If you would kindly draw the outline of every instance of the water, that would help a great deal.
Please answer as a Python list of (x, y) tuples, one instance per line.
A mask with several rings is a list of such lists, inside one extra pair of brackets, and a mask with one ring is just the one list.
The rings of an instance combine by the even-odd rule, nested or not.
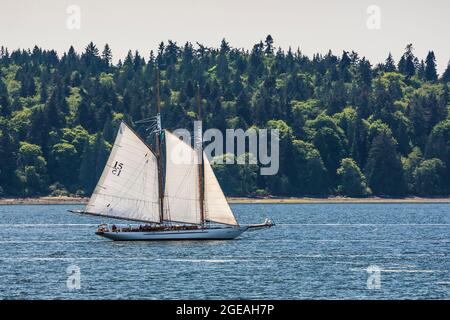
[[(240, 223), (257, 223), (269, 215), (278, 225), (268, 230), (245, 233), (240, 239), (230, 241), (188, 242), (115, 242), (97, 237), (94, 233), (97, 224), (105, 221), (100, 218), (74, 215), (65, 211), (79, 206), (56, 205), (50, 206), (0, 206), (0, 298), (5, 299), (391, 299), (450, 299), (450, 204), (278, 204), (271, 205), (241, 204), (232, 206)], [(66, 283), (69, 275), (66, 269), (72, 265), (80, 267), (81, 289), (70, 290)], [(368, 289), (368, 267), (375, 265), (381, 269), (379, 289)]]

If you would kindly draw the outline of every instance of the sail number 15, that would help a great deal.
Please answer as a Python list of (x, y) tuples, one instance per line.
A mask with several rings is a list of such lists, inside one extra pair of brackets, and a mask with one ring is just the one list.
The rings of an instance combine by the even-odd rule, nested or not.
[(112, 169), (112, 174), (117, 175), (115, 176), (120, 176), (120, 174), (123, 168), (123, 163), (118, 163), (120, 162), (116, 161)]

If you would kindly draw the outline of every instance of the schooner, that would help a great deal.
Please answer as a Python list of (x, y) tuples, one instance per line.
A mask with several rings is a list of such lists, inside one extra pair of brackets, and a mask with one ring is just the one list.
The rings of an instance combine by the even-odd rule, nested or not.
[[(233, 239), (250, 229), (269, 228), (274, 225), (268, 218), (262, 224), (246, 225), (239, 225), (227, 201), (211, 166), (201, 146), (201, 141), (195, 149), (169, 131), (161, 128), (159, 93), (159, 78), (157, 88), (156, 145), (155, 151), (129, 126), (124, 121), (120, 124), (115, 141), (105, 167), (89, 201), (84, 210), (71, 212), (140, 222), (145, 223), (135, 227), (131, 226), (123, 227), (104, 224), (100, 225), (96, 234), (109, 239), (122, 241), (137, 240), (220, 240)], [(163, 167), (163, 146), (165, 150), (165, 164)]]

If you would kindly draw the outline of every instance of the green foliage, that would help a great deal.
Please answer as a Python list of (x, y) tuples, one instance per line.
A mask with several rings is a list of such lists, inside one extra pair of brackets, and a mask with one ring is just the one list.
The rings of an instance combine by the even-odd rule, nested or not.
[(298, 140), (293, 140), (293, 146), (292, 159), (290, 159), (293, 165), (292, 183), (294, 190), (293, 194), (318, 195), (324, 195), (329, 193), (330, 183), (327, 170), (318, 151), (313, 144)]
[(413, 174), (414, 182), (414, 187), (417, 194), (424, 196), (436, 195), (440, 195), (445, 193), (444, 177), (445, 175), (445, 166), (443, 162), (439, 159), (435, 158), (423, 161), (415, 170)]
[(71, 144), (66, 142), (54, 144), (51, 149), (49, 159), (52, 169), (51, 175), (54, 181), (59, 181), (62, 185), (66, 187), (71, 186), (72, 181), (76, 181), (77, 175), (77, 169), (79, 165), (79, 156), (75, 146)]
[(139, 52), (130, 52), (116, 65), (112, 64), (112, 52), (108, 44), (102, 48), (90, 42), (80, 54), (72, 47), (60, 57), (53, 51), (35, 47), (32, 51), (16, 50), (9, 54), (5, 49), (0, 52), (0, 196), (51, 194), (91, 194), (104, 166), (121, 120), (130, 124), (156, 114), (156, 65), (160, 70), (160, 92), (163, 123), (166, 129), (192, 128), (192, 120), (197, 116), (196, 87), (199, 83), (205, 129), (252, 128), (278, 129), (280, 133), (280, 163), (278, 175), (260, 177), (258, 165), (214, 165), (216, 173), (227, 195), (322, 196), (333, 194), (367, 196), (371, 190), (378, 195), (400, 196), (407, 193), (425, 195), (450, 193), (450, 145), (449, 100), (450, 64), (441, 76), (437, 76), (434, 52), (430, 50), (426, 58), (419, 60), (410, 44), (397, 64), (390, 53), (385, 63), (372, 67), (370, 61), (354, 52), (344, 52), (338, 56), (330, 52), (307, 57), (299, 51), (277, 49), (276, 42), (269, 34), (249, 51), (233, 48), (224, 38), (218, 49), (187, 43), (181, 46), (172, 41), (160, 44), (158, 51), (144, 59)]
[(381, 131), (372, 141), (365, 170), (365, 173), (370, 187), (374, 194), (379, 195), (390, 195), (399, 196), (404, 195), (406, 191), (406, 187), (404, 179), (402, 163), (397, 152), (397, 144), (394, 138), (386, 131)]
[(371, 194), (371, 192), (367, 185), (366, 180), (360, 169), (357, 164), (352, 158), (346, 158), (341, 160), (341, 165), (337, 171), (340, 181), (338, 188), (338, 192), (341, 194), (347, 195), (355, 197), (362, 197)]
[(64, 186), (57, 182), (49, 186), (50, 196), (68, 196), (69, 194), (69, 193), (65, 188)]
[(437, 124), (433, 129), (429, 137), (425, 153), (425, 156), (427, 159), (436, 158), (441, 160), (445, 166), (444, 180), (446, 185), (447, 191), (450, 187), (450, 128), (450, 120), (446, 120)]
[(25, 196), (37, 194), (42, 194), (46, 193), (48, 180), (46, 169), (47, 163), (43, 156), (40, 146), (31, 144), (26, 142), (20, 142), (20, 146), (18, 154), (18, 168), (16, 171), (17, 180), (19, 184), (19, 187)]
[[(213, 168), (224, 192), (229, 195), (240, 196), (249, 196), (254, 194), (256, 190), (256, 181), (259, 168), (254, 164), (249, 164), (249, 158), (253, 156), (247, 153), (240, 156), (241, 158), (236, 159), (234, 155), (230, 154), (224, 154), (213, 159)], [(229, 162), (234, 162), (234, 164), (227, 164), (227, 158)], [(238, 164), (238, 161), (245, 163), (243, 164)], [(218, 163), (220, 159), (223, 163)]]
[(414, 180), (414, 172), (419, 165), (423, 160), (423, 155), (421, 151), (418, 147), (415, 147), (408, 155), (407, 157), (403, 158), (402, 157), (402, 162), (407, 189), (409, 193), (413, 193), (415, 192), (414, 185), (415, 181)]

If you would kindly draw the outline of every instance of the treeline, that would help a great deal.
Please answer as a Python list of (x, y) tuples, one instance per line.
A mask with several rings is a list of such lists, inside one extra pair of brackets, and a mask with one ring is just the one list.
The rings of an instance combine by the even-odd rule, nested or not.
[(249, 50), (232, 48), (224, 39), (219, 48), (209, 48), (200, 44), (179, 46), (174, 42), (161, 43), (157, 51), (144, 57), (138, 52), (131, 52), (116, 64), (112, 64), (112, 55), (108, 44), (101, 50), (91, 42), (81, 54), (71, 48), (60, 57), (52, 50), (39, 49), (10, 51), (2, 46), (0, 52), (0, 196), (22, 196), (75, 194), (86, 195), (91, 193), (107, 159), (118, 125), (122, 119), (130, 124), (155, 114), (156, 68), (160, 68), (162, 117), (166, 128), (191, 127), (196, 115), (196, 87), (199, 83), (203, 107), (204, 128), (278, 128), (280, 132), (280, 170), (276, 176), (260, 176), (258, 165), (216, 165), (215, 170), (227, 195), (323, 196), (333, 194), (361, 197), (371, 195), (400, 196), (411, 194), (425, 196), (450, 194), (450, 133), (449, 100), (450, 65), (440, 77), (437, 73), (434, 52), (430, 51), (424, 61), (415, 56), (412, 45), (408, 45), (397, 64), (390, 53), (384, 63), (373, 65), (355, 52), (317, 54), (309, 58), (300, 51), (284, 51), (274, 47), (272, 37), (268, 36)]

